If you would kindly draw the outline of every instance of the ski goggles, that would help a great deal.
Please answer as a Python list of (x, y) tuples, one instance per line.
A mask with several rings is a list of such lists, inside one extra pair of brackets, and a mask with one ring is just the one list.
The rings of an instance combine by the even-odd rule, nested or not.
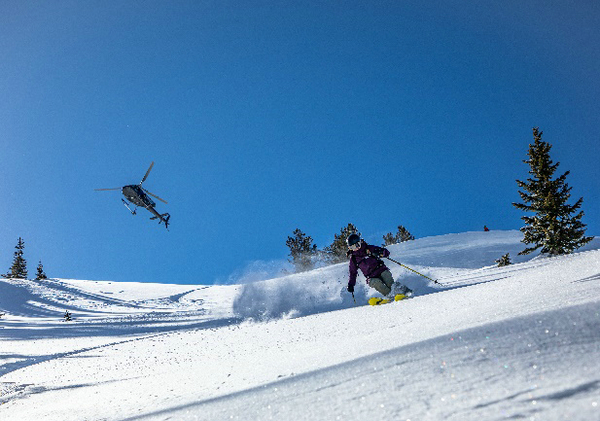
[(350, 245), (348, 246), (349, 250), (356, 251), (361, 248), (361, 243), (360, 241), (352, 245)]

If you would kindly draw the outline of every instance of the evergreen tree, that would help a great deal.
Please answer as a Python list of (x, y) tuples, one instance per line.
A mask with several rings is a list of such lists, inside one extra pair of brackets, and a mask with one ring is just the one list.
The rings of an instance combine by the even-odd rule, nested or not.
[(501, 267), (510, 265), (512, 263), (509, 256), (509, 253), (507, 253), (500, 258), (494, 261), (498, 264), (498, 267)]
[(313, 261), (317, 254), (317, 246), (313, 243), (313, 239), (305, 234), (299, 228), (293, 231), (293, 237), (288, 237), (286, 244), (290, 250), (290, 262), (294, 264), (297, 273), (310, 270), (314, 268), (314, 261)]
[(386, 246), (392, 245), (397, 243), (396, 236), (394, 235), (391, 232), (386, 234), (383, 237), (384, 242), (383, 244), (384, 248)]
[(399, 241), (400, 242), (404, 242), (408, 241), (415, 240), (415, 237), (403, 226), (399, 226), (398, 229), (397, 237)]
[(26, 279), (28, 274), (26, 265), (27, 267), (26, 259), (23, 257), (25, 244), (21, 237), (19, 237), (17, 246), (15, 248), (14, 257), (12, 265), (8, 273), (4, 276), (7, 278), (13, 278)]
[(512, 203), (516, 208), (528, 212), (533, 212), (534, 216), (523, 216), (522, 219), (527, 225), (520, 230), (524, 233), (523, 243), (532, 245), (518, 254), (528, 254), (540, 248), (542, 253), (553, 255), (567, 254), (591, 241), (594, 237), (584, 237), (586, 225), (581, 222), (584, 212), (579, 210), (583, 201), (582, 197), (573, 205), (568, 204), (571, 189), (565, 181), (570, 171), (553, 180), (554, 173), (559, 165), (558, 161), (555, 165), (550, 158), (551, 144), (542, 141), (542, 133), (536, 126), (533, 130), (534, 143), (529, 145), (528, 155), (530, 159), (522, 161), (530, 166), (531, 177), (525, 182), (516, 179), (518, 186), (525, 191), (518, 190), (524, 203)]
[(340, 234), (335, 234), (333, 243), (329, 246), (325, 248), (325, 252), (327, 256), (329, 261), (333, 263), (339, 263), (344, 262), (348, 260), (347, 253), (348, 249), (347, 245), (346, 240), (348, 236), (354, 233), (361, 235), (353, 224), (349, 223), (346, 227), (344, 227), (340, 230)]
[(383, 236), (384, 242), (383, 246), (386, 246), (396, 244), (407, 241), (414, 240), (415, 238), (404, 226), (400, 225), (396, 234), (389, 233)]
[(35, 279), (38, 280), (48, 279), (47, 276), (44, 271), (43, 266), (41, 261), (40, 261), (37, 268), (37, 274)]

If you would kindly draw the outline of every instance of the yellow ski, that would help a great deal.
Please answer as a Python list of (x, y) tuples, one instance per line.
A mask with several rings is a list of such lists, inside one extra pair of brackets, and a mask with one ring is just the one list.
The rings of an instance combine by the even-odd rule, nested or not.
[(403, 294), (397, 294), (394, 298), (393, 300), (389, 299), (379, 298), (381, 297), (373, 297), (368, 300), (369, 305), (373, 305), (371, 306), (386, 304), (394, 301), (398, 301), (403, 299), (407, 296)]

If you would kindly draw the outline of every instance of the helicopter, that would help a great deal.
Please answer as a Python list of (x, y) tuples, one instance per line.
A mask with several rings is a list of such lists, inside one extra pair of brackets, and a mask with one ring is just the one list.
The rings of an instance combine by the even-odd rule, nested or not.
[(146, 209), (154, 215), (154, 216), (149, 219), (154, 220), (158, 219), (159, 224), (164, 221), (166, 229), (168, 230), (170, 216), (168, 213), (160, 214), (155, 209), (156, 203), (148, 196), (151, 196), (167, 204), (165, 200), (150, 192), (141, 186), (147, 178), (154, 165), (154, 161), (153, 161), (141, 181), (138, 185), (127, 185), (122, 187), (112, 188), (95, 189), (95, 191), (103, 191), (120, 190), (127, 200), (127, 201), (136, 206), (133, 210), (124, 199), (121, 199), (123, 203), (131, 213), (132, 215), (136, 215), (137, 207), (142, 207)]

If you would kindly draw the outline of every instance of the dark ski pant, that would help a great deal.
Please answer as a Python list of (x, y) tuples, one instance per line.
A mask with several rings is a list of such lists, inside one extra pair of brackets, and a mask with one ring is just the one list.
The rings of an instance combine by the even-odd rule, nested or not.
[(393, 276), (389, 270), (385, 270), (379, 277), (369, 279), (369, 286), (375, 289), (385, 297), (391, 292), (392, 286), (394, 282)]

